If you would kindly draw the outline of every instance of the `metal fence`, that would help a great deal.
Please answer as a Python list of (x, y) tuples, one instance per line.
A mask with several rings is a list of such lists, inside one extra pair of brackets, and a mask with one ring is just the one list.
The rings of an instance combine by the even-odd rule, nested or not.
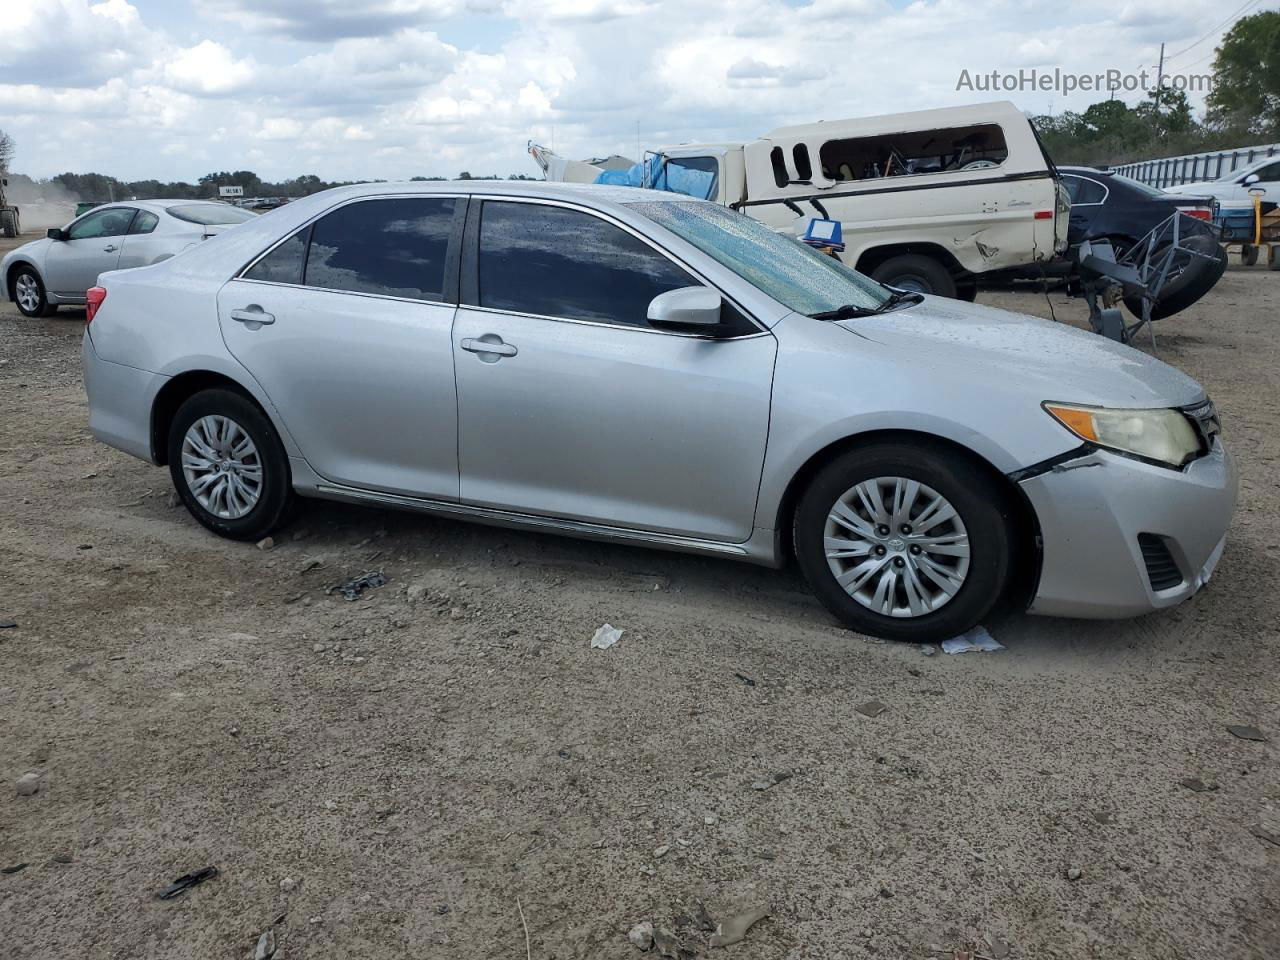
[(1116, 172), (1160, 189), (1187, 183), (1212, 180), (1226, 176), (1235, 170), (1267, 157), (1280, 155), (1280, 143), (1136, 162), (1111, 167)]

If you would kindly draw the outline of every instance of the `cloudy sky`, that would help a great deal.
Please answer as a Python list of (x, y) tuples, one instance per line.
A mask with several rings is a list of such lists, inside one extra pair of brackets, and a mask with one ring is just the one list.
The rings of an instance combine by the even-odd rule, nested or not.
[[(1168, 43), (1172, 72), (1207, 73), (1216, 40), (1236, 5), (1215, 0), (1055, 0), (332, 0), (0, 0), (0, 125), (18, 141), (13, 170), (42, 178), (62, 171), (110, 173), (124, 179), (193, 180), (214, 169), (251, 169), (270, 181), (312, 172), (328, 179), (537, 172), (524, 147), (530, 137), (572, 157), (636, 151), (637, 135), (642, 145), (752, 137), (778, 125), (996, 99), (990, 94), (956, 88), (962, 74), (1060, 69), (1078, 74), (1153, 69), (1161, 41)], [(1106, 94), (1026, 90), (1001, 95), (1034, 112), (1082, 109)], [(1275, 0), (1261, 0), (1249, 9), (1275, 8)]]

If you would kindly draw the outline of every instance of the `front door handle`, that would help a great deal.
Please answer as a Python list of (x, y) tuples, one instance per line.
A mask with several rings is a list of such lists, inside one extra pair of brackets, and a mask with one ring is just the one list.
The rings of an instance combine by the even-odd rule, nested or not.
[(517, 355), (518, 351), (514, 345), (504, 343), (497, 334), (486, 334), (479, 338), (466, 338), (461, 341), (460, 346), (464, 350), (481, 355), (480, 359), (485, 360), (487, 355), (495, 357), (512, 357)]
[(231, 319), (243, 323), (251, 330), (256, 329), (263, 325), (268, 325), (275, 322), (275, 318), (272, 314), (265, 312), (261, 306), (256, 304), (250, 304), (244, 308), (230, 311)]
[(109, 244), (103, 248), (104, 252), (113, 252), (118, 248), (113, 244)]

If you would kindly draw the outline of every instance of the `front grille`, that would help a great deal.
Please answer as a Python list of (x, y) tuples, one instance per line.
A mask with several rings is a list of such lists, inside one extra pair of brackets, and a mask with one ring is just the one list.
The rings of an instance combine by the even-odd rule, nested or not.
[(1161, 591), (1182, 585), (1183, 578), (1165, 542), (1158, 536), (1148, 533), (1143, 533), (1138, 535), (1138, 541), (1150, 583), (1153, 591)]

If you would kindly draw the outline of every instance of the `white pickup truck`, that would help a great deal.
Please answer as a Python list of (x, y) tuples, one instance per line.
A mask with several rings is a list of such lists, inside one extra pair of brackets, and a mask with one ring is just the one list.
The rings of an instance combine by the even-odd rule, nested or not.
[[(1066, 251), (1069, 198), (1027, 117), (1008, 101), (778, 128), (753, 141), (679, 145), (650, 151), (631, 173), (633, 185), (680, 191), (735, 208), (779, 230), (799, 236), (815, 216), (840, 221), (846, 247), (840, 255), (845, 263), (893, 287), (972, 300), (982, 274), (1045, 262)], [(569, 161), (532, 142), (529, 150), (549, 180), (627, 183), (626, 161)]]

